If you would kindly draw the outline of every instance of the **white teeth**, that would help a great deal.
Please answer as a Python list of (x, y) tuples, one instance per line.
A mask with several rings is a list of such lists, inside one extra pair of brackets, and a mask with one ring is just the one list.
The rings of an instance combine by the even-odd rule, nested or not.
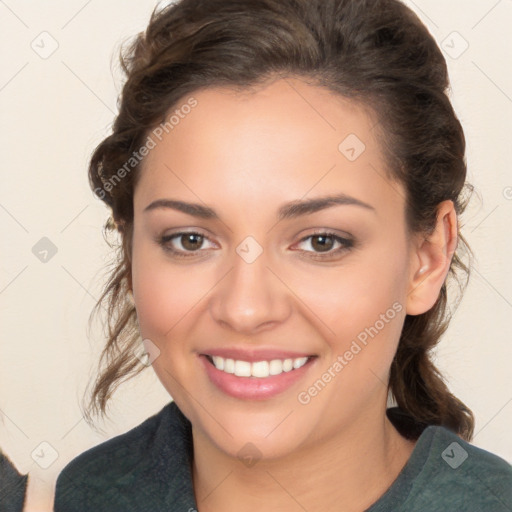
[(294, 369), (298, 369), (306, 364), (308, 357), (304, 357), (293, 359), (286, 359), (284, 360), (276, 359), (269, 361), (259, 361), (251, 363), (246, 361), (229, 359), (225, 359), (219, 356), (212, 356), (214, 366), (219, 370), (223, 371), (230, 374), (234, 374), (239, 377), (248, 377), (265, 378), (272, 376), (278, 375), (284, 372), (288, 372)]
[(213, 356), (213, 361), (215, 366), (220, 370), (224, 370), (224, 359), (218, 356)]
[(256, 362), (252, 363), (252, 367), (251, 374), (253, 377), (264, 378), (269, 376), (269, 363), (266, 361), (258, 361), (260, 362)]
[(291, 359), (287, 359), (283, 361), (283, 371), (288, 372), (292, 370), (293, 368), (293, 360)]
[(235, 370), (235, 361), (232, 359), (225, 359), (224, 362), (224, 367), (223, 371), (227, 372), (225, 373), (233, 374)]
[(283, 371), (283, 364), (281, 360), (275, 359), (277, 360), (272, 360), (270, 361), (269, 370), (270, 375), (278, 375), (282, 373)]
[(302, 357), (304, 358), (298, 358), (293, 361), (293, 366), (296, 370), (297, 369), (301, 367), (306, 363), (308, 358), (306, 357)]
[(251, 375), (251, 363), (244, 361), (237, 360), (236, 362), (235, 360), (235, 369), (234, 373), (236, 376), (243, 377), (250, 377)]

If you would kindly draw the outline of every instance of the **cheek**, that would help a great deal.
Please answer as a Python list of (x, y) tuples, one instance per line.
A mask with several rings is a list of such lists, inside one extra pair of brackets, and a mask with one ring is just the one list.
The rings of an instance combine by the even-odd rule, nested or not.
[[(331, 378), (323, 372), (330, 369), (337, 377), (331, 391), (325, 394), (325, 400), (339, 401), (340, 407), (354, 396), (354, 408), (363, 396), (367, 399), (387, 381), (389, 369), (396, 351), (405, 315), (405, 301), (407, 286), (407, 251), (398, 242), (387, 247), (383, 245), (359, 258), (354, 258), (354, 263), (346, 266), (323, 280), (323, 286), (316, 280), (309, 277), (303, 288), (303, 293), (310, 291), (308, 302), (312, 304), (315, 312), (320, 317), (325, 339), (328, 345), (328, 349), (326, 365), (322, 365), (316, 378)], [(337, 360), (339, 365), (333, 367)]]
[(373, 382), (378, 387), (387, 380), (389, 369), (397, 348), (405, 316), (405, 303), (407, 286), (407, 253), (398, 243), (392, 247), (383, 248), (373, 265), (368, 266), (365, 276), (360, 278), (356, 294), (357, 298), (349, 308), (350, 313), (355, 320), (350, 333), (350, 342), (352, 347), (353, 342), (361, 348), (354, 370), (359, 367), (359, 378), (363, 379), (365, 374), (369, 384)]
[(151, 246), (151, 242), (134, 240), (134, 248), (132, 260), (132, 273), (133, 291), (137, 306), (137, 314), (142, 337), (159, 339), (170, 333), (174, 326), (180, 322), (205, 293), (201, 284), (205, 282), (200, 275), (195, 275), (193, 267), (180, 267), (176, 265), (171, 265), (162, 251)]
[(396, 312), (404, 306), (407, 287), (407, 254), (398, 247), (388, 248), (381, 246), (372, 251), (366, 251), (349, 259), (337, 268), (305, 268), (287, 276), (286, 281), (298, 296), (317, 318), (316, 323), (321, 326), (327, 338), (336, 343), (343, 343), (359, 334), (379, 321), (381, 315), (389, 312), (388, 317), (396, 318)]
[(203, 284), (205, 276), (200, 276), (194, 269), (171, 265), (162, 252), (148, 243), (134, 243), (132, 262), (132, 274), (133, 290), (137, 308), (137, 316), (141, 337), (149, 340), (157, 346), (160, 352), (151, 366), (164, 387), (184, 412), (190, 415), (193, 411), (189, 410), (187, 395), (183, 393), (183, 387), (188, 381), (187, 388), (191, 385), (188, 380), (194, 373), (194, 361), (190, 356), (190, 347), (187, 340), (194, 328), (193, 321), (201, 306), (201, 298), (205, 296), (208, 290)]

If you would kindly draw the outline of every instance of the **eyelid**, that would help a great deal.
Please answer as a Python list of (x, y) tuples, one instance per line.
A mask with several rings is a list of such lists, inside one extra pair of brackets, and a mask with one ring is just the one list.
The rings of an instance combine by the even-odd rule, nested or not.
[[(192, 228), (188, 230), (181, 229), (175, 232), (166, 233), (158, 237), (157, 238), (157, 242), (164, 246), (173, 240), (179, 240), (181, 236), (189, 234), (192, 235), (199, 235), (204, 239), (215, 245), (218, 245), (211, 240), (210, 236), (206, 235), (202, 230), (196, 228)], [(170, 250), (171, 252), (182, 253), (187, 253), (191, 255), (200, 253), (205, 251), (202, 249), (194, 251)]]
[(353, 236), (346, 232), (341, 232), (333, 229), (327, 228), (318, 228), (311, 232), (310, 232), (302, 237), (299, 241), (302, 241), (306, 239), (314, 236), (325, 235), (334, 237), (342, 239), (348, 241), (354, 241)]

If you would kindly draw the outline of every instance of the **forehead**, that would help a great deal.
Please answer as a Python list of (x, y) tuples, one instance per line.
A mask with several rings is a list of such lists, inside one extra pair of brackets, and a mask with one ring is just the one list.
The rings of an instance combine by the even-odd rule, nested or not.
[[(376, 118), (370, 109), (322, 88), (309, 85), (298, 79), (287, 78), (278, 80), (258, 89), (240, 92), (225, 88), (212, 88), (199, 90), (177, 103), (170, 113), (173, 122), (151, 133), (155, 145), (145, 159), (135, 194), (135, 203), (146, 202), (164, 194), (185, 196), (192, 200), (211, 198), (211, 202), (243, 202), (247, 205), (259, 203), (260, 209), (271, 203), (334, 192), (343, 192), (367, 201), (400, 203), (403, 196), (398, 183), (391, 183), (386, 177), (385, 164), (375, 130)], [(192, 103), (194, 108), (182, 107)]]

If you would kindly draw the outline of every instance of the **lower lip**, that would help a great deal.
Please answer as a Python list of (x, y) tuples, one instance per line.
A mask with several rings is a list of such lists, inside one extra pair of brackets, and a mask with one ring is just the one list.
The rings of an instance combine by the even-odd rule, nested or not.
[(217, 369), (204, 355), (200, 355), (200, 359), (211, 382), (217, 386), (221, 391), (230, 396), (241, 399), (248, 400), (263, 400), (271, 398), (285, 391), (291, 387), (305, 375), (313, 362), (314, 358), (310, 358), (306, 364), (300, 368), (265, 378), (247, 377), (239, 377), (233, 374), (229, 374)]

